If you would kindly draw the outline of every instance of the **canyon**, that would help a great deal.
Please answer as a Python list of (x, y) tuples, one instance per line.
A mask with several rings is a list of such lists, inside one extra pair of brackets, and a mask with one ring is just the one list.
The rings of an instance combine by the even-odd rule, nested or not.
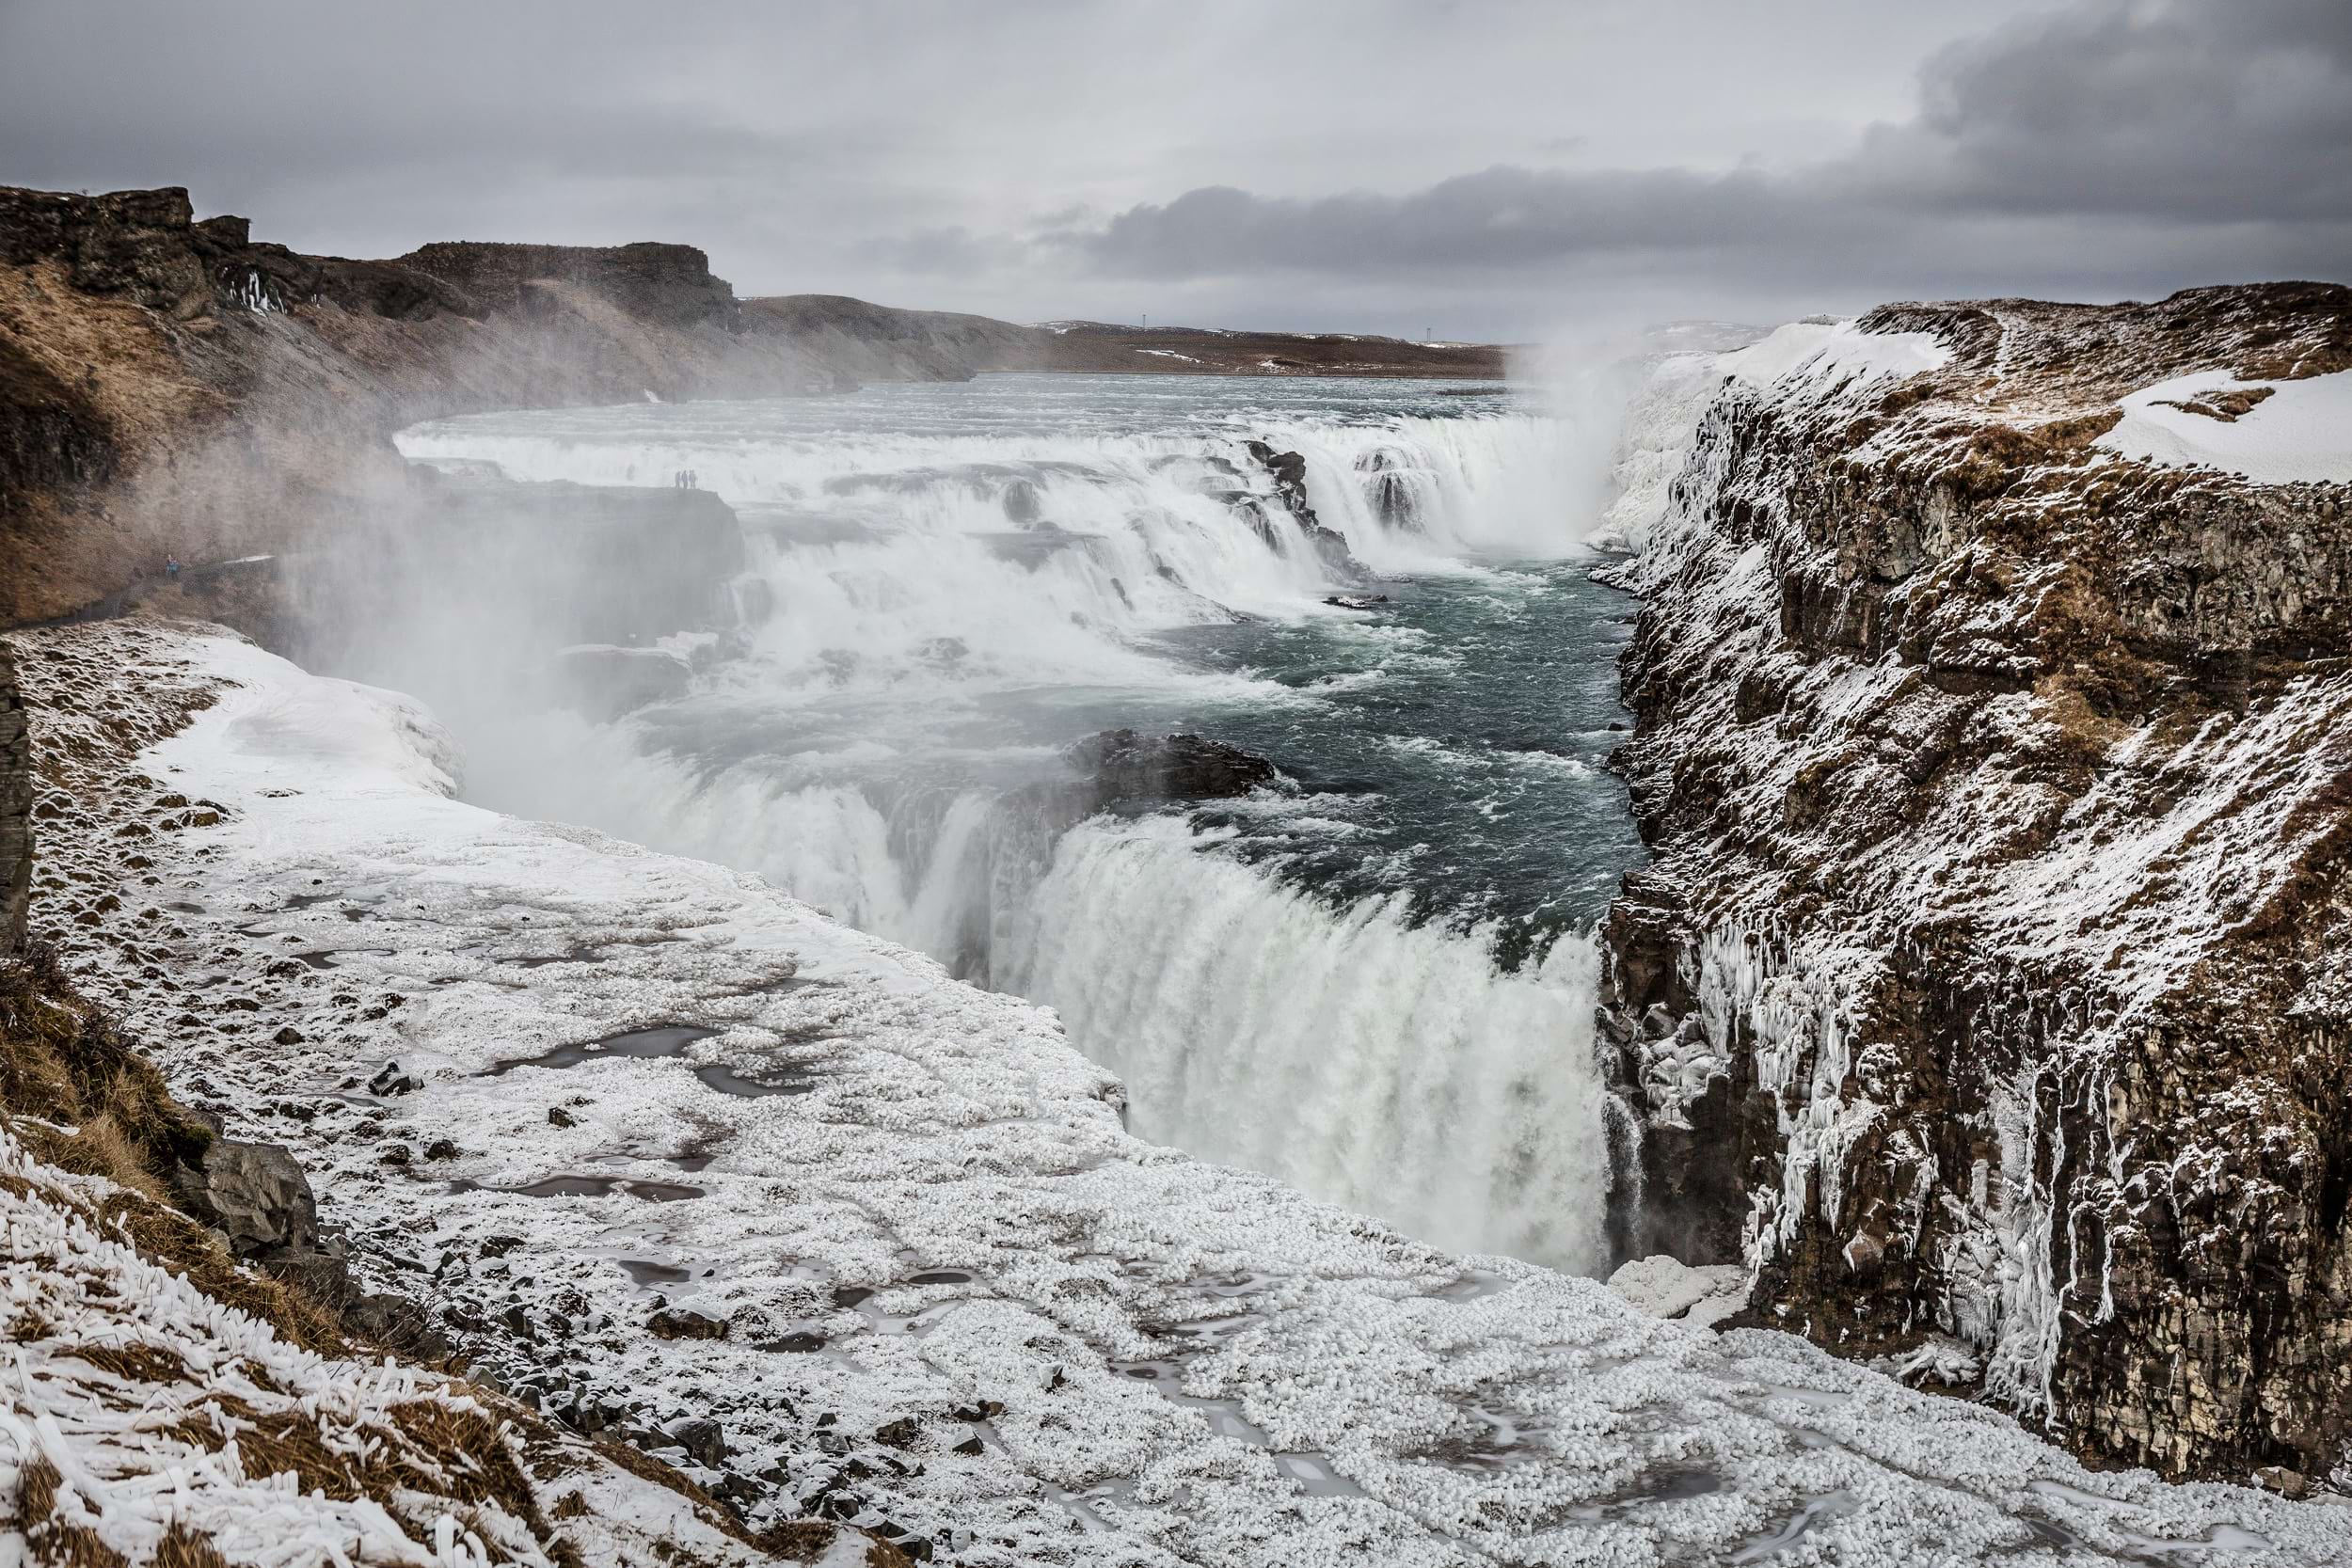
[[(401, 455), (393, 433), (480, 411), (835, 395), (858, 382), (952, 383), (993, 371), (1495, 378), (1500, 350), (1386, 341), (1009, 324), (810, 295), (739, 301), (692, 247), (432, 245), (380, 263), (298, 256), (165, 192), (0, 196), (0, 951), (31, 930), (149, 1043), (169, 1080), (293, 1148), (359, 1239), (351, 1264), (369, 1286), (406, 1292), (548, 1443), (622, 1434), (688, 1468), (715, 1561), (734, 1514), (769, 1526), (813, 1512), (955, 1561), (1337, 1560), (1375, 1542), (1396, 1562), (1723, 1560), (1814, 1537), (1863, 1561), (1911, 1561), (1924, 1541), (2083, 1560), (2236, 1547), (2321, 1564), (2344, 1546), (2335, 1511), (2285, 1501), (2352, 1484), (2352, 1260), (2346, 1246), (2352, 807), (2352, 483), (2328, 401), (2352, 370), (2352, 289), (2311, 283), (2199, 289), (2147, 305), (1908, 304), (1633, 366), (1601, 578), (1639, 597), (1618, 673), (1633, 728), (1614, 755), (1645, 851), (1597, 921), (1597, 1078), (1614, 1099), (1607, 1259), (1739, 1268), (1747, 1304), (1708, 1327), (1639, 1316), (1595, 1285), (1505, 1257), (1456, 1257), (1290, 1190), (1131, 1138), (1120, 1080), (1072, 1052), (1061, 1022), (722, 868), (458, 803), (447, 736), (407, 699), (308, 674), (200, 621), (326, 664), (363, 628), (319, 609), (357, 573), (389, 603), (436, 590), (400, 554), (458, 555), (485, 584), (557, 566), (579, 662), (627, 665), (626, 712), (689, 677), (650, 644), (734, 625), (712, 591), (744, 570), (738, 515), (706, 489), (532, 480)], [(1246, 797), (1275, 770), (1223, 736), (1102, 734), (1069, 812), (1172, 796)], [(1266, 547), (1357, 574), (1328, 471), (1266, 445), (1232, 492)], [(1369, 519), (1408, 511), (1385, 456), (1347, 472)], [(644, 1059), (514, 1059), (635, 1039)], [(340, 1085), (305, 1116), (273, 1084)]]

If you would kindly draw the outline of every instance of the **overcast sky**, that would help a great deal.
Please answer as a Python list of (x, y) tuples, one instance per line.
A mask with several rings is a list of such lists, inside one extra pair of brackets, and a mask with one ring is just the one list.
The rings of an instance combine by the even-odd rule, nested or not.
[(440, 238), (699, 244), (742, 294), (817, 291), (1033, 320), (1063, 316), (1527, 340), (1594, 323), (1707, 315), (1762, 321), (1901, 298), (2018, 293), (2089, 299), (2150, 296), (2192, 283), (2288, 276), (2352, 279), (2352, 0), (967, 0), (961, 4), (421, 0), (369, 7), (194, 0), (0, 0), (0, 182), (73, 190), (183, 183), (201, 213), (246, 214), (258, 235), (313, 251), (387, 257)]

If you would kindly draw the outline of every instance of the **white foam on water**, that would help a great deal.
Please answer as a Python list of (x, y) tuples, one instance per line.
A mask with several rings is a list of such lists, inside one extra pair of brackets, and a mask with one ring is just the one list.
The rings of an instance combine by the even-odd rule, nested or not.
[(1086, 823), (1063, 837), (1007, 970), (1013, 990), (1057, 1007), (1074, 1037), (1128, 1082), (1135, 1131), (1213, 1160), (1268, 1171), (1315, 1196), (1372, 1213), (1453, 1250), (1502, 1253), (1590, 1272), (1604, 1263), (1600, 1196), (1608, 1190), (1607, 1148), (1592, 1037), (1597, 958), (1590, 937), (1569, 933), (1516, 974), (1502, 974), (1479, 936), (1406, 923), (1392, 900), (1366, 899), (1344, 912), (1202, 847), (1181, 819)]
[(1078, 1043), (1128, 1078), (1137, 1130), (1215, 1159), (1254, 1166), (1444, 1244), (1599, 1270), (1607, 1164), (1592, 1042), (1594, 949), (1574, 936), (1504, 974), (1486, 934), (1420, 926), (1379, 900), (1343, 909), (1203, 847), (1178, 818), (1081, 827), (1058, 847), (1023, 785), (1070, 776), (1058, 747), (1084, 730), (1199, 703), (1311, 704), (1320, 696), (1168, 657), (1150, 640), (1194, 626), (1327, 617), (1402, 659), (1447, 655), (1321, 601), (1344, 582), (1280, 498), (1251, 440), (1303, 456), (1310, 502), (1358, 560), (1380, 574), (1491, 572), (1486, 562), (1581, 553), (1574, 444), (1558, 418), (1517, 407), (1457, 416), (1273, 409), (1204, 420), (1120, 404), (995, 416), (1040, 392), (925, 392), (834, 404), (707, 404), (490, 415), (418, 426), (399, 440), (410, 457), (447, 465), (490, 462), (512, 480), (661, 486), (686, 469), (739, 510), (749, 564), (738, 600), (759, 606), (742, 656), (707, 667), (689, 700), (617, 726), (537, 711), (466, 721), (460, 700), (430, 694), (468, 735), (472, 799), (749, 869), (842, 920), (936, 956), (955, 973), (1059, 1006)]

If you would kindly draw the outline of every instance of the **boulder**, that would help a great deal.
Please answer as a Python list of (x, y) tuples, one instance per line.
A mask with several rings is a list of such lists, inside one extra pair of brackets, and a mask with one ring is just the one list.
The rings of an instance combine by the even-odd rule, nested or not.
[(224, 1234), (239, 1257), (255, 1257), (273, 1249), (317, 1251), (321, 1241), (314, 1197), (305, 1174), (291, 1153), (281, 1146), (215, 1137), (206, 1148), (200, 1165), (179, 1167), (180, 1192), (192, 1212)]
[(723, 1427), (715, 1419), (694, 1418), (680, 1423), (669, 1431), (668, 1437), (699, 1465), (713, 1470), (723, 1468), (729, 1450)]
[(190, 1213), (220, 1233), (237, 1258), (255, 1263), (329, 1307), (342, 1303), (351, 1294), (346, 1251), (340, 1236), (326, 1234), (319, 1224), (314, 1195), (300, 1165), (285, 1147), (215, 1136), (208, 1142), (197, 1163), (179, 1164), (172, 1177), (177, 1197)]
[(1147, 736), (1125, 728), (1101, 732), (1075, 744), (1068, 754), (1088, 778), (1092, 811), (1132, 801), (1160, 801), (1238, 798), (1275, 784), (1280, 775), (1271, 763), (1239, 748), (1199, 735)]

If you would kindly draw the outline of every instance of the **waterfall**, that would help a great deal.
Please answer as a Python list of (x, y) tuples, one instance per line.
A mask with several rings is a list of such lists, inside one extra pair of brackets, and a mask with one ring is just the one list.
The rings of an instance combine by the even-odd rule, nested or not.
[(1030, 906), (1008, 974), (1011, 989), (1057, 1007), (1075, 1038), (1128, 1082), (1134, 1130), (1209, 1159), (1264, 1170), (1325, 1199), (1378, 1215), (1447, 1248), (1504, 1253), (1577, 1270), (1601, 1266), (1608, 1154), (1593, 1042), (1597, 952), (1589, 935), (1565, 934), (1537, 961), (1502, 974), (1482, 937), (1404, 921), (1392, 900), (1366, 899), (1341, 911), (1202, 847), (1181, 818), (1158, 817), (1113, 826), (1099, 818), (1066, 834)]
[[(959, 974), (1057, 1006), (1079, 1047), (1126, 1077), (1135, 1129), (1203, 1156), (1259, 1168), (1441, 1244), (1598, 1270), (1609, 1170), (1593, 1034), (1595, 955), (1588, 935), (1557, 934), (1505, 971), (1490, 927), (1412, 915), (1409, 896), (1336, 896), (1172, 814), (1072, 821), (1046, 804), (1072, 774), (1068, 743), (1101, 727), (1216, 725), (1217, 714), (1318, 710), (1331, 696), (1184, 655), (1183, 639), (1253, 627), (1316, 626), (1387, 650), (1389, 671), (1442, 662), (1444, 649), (1323, 602), (1341, 581), (1314, 531), (1336, 532), (1361, 566), (1383, 578), (1480, 571), (1468, 563), (1581, 552), (1560, 421), (1516, 405), (1396, 409), (1365, 391), (1338, 414), (1280, 404), (1200, 419), (1163, 385), (1121, 389), (1104, 378), (1012, 378), (997, 388), (910, 388), (792, 404), (647, 404), (475, 417), (416, 427), (399, 444), (414, 460), (495, 466), (510, 481), (663, 486), (686, 473), (733, 506), (744, 530), (743, 621), (721, 652), (696, 642), (691, 689), (613, 724), (501, 697), (486, 678), (420, 696), (464, 715), (469, 792), (485, 805), (569, 821), (753, 871), (842, 920), (931, 954)], [(1295, 513), (1250, 443), (1301, 456), (1313, 523)], [(469, 634), (446, 623), (430, 629), (441, 669)]]

